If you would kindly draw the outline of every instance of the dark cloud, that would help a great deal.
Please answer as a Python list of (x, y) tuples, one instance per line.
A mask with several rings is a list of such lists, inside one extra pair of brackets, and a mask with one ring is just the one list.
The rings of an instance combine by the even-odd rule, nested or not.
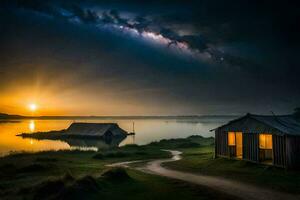
[[(163, 113), (180, 114), (217, 112), (226, 113), (229, 109), (233, 112), (257, 111), (265, 107), (276, 107), (282, 112), (295, 106), (300, 100), (298, 56), (299, 32), (297, 23), (299, 16), (295, 5), (282, 2), (278, 4), (265, 1), (191, 1), (150, 1), (142, 4), (137, 1), (45, 1), (32, 0), (28, 1), (8, 1), (2, 9), (4, 14), (1, 18), (1, 56), (3, 61), (0, 67), (1, 85), (5, 81), (13, 86), (16, 79), (28, 83), (21, 75), (34, 76), (31, 74), (49, 74), (41, 76), (44, 82), (65, 82), (65, 91), (75, 85), (80, 91), (88, 91), (89, 97), (97, 99), (101, 96), (125, 103), (157, 107)], [(153, 34), (148, 38), (143, 36), (144, 32)], [(155, 42), (152, 37), (157, 37), (161, 42)], [(24, 72), (13, 75), (15, 70)], [(57, 72), (63, 75), (57, 77)], [(173, 107), (180, 108), (178, 112)], [(103, 88), (110, 88), (109, 92)], [(94, 92), (101, 91), (101, 95)]]

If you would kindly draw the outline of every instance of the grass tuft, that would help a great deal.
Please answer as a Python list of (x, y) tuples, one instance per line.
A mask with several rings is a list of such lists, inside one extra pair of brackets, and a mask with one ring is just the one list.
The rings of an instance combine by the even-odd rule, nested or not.
[(124, 168), (121, 168), (117, 167), (119, 168), (114, 168), (110, 169), (102, 174), (102, 178), (103, 177), (106, 179), (116, 181), (123, 181), (131, 179), (130, 177)]
[(47, 199), (51, 199), (51, 197), (53, 197), (60, 193), (65, 189), (65, 185), (63, 181), (61, 180), (49, 180), (42, 183), (34, 188), (33, 189), (34, 193), (33, 198), (34, 200)]
[(98, 153), (94, 155), (93, 158), (96, 159), (104, 159), (105, 156), (101, 153)]
[(105, 157), (110, 158), (122, 158), (128, 156), (128, 153), (124, 152), (118, 151), (116, 152), (109, 152), (105, 154)]
[(38, 158), (37, 157), (35, 161), (40, 162), (56, 162), (59, 160), (55, 158), (53, 158), (39, 157)]
[(38, 164), (34, 163), (18, 169), (17, 171), (20, 173), (25, 173), (38, 172), (47, 170), (50, 167), (44, 166), (46, 165)]
[(179, 145), (178, 143), (177, 148), (194, 148), (202, 146), (198, 143), (192, 142), (185, 142), (180, 144)]

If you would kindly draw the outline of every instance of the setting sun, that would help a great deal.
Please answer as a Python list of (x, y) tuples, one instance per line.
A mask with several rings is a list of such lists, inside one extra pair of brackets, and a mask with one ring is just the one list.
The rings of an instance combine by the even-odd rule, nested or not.
[(28, 106), (31, 111), (36, 111), (37, 107), (37, 105), (33, 103), (30, 103), (32, 104), (28, 104), (30, 105)]

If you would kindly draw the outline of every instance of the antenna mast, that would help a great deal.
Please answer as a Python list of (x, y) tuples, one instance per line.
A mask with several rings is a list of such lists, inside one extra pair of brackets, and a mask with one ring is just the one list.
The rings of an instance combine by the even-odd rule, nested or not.
[(133, 121), (133, 133), (135, 133), (135, 125)]

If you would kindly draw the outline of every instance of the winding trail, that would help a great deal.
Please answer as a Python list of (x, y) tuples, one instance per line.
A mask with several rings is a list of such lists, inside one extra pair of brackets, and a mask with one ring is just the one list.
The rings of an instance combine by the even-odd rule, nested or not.
[(225, 179), (220, 177), (209, 176), (184, 172), (179, 171), (165, 168), (161, 165), (162, 163), (173, 162), (181, 159), (180, 153), (183, 153), (179, 151), (167, 150), (163, 150), (172, 153), (172, 158), (168, 159), (161, 159), (149, 161), (145, 160), (140, 160), (125, 162), (115, 163), (107, 166), (114, 167), (130, 167), (129, 165), (133, 163), (146, 162), (145, 166), (141, 167), (134, 167), (134, 169), (148, 173), (159, 175), (187, 182), (204, 186), (210, 187), (216, 190), (238, 197), (242, 199), (251, 200), (299, 200), (300, 196), (284, 193), (277, 191), (266, 189), (251, 185), (232, 180)]

